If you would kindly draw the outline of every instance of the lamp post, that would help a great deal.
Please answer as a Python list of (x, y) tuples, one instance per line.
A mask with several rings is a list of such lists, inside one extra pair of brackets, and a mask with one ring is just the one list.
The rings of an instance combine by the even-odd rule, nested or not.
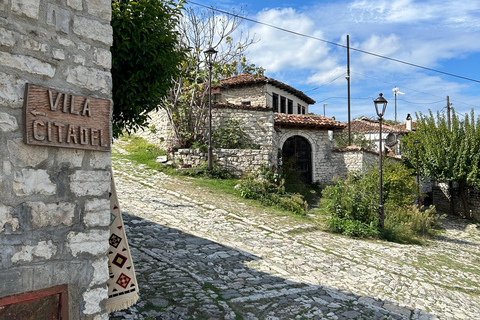
[(385, 112), (388, 101), (384, 98), (382, 93), (380, 93), (378, 98), (374, 100), (375, 109), (378, 116), (379, 122), (379, 129), (380, 133), (379, 142), (379, 196), (380, 200), (379, 209), (379, 217), (380, 225), (382, 232), (384, 229), (384, 219), (383, 196), (383, 192), (382, 159), (382, 155), (383, 151), (382, 146), (382, 122)]
[(416, 150), (416, 165), (417, 183), (417, 203), (420, 207), (420, 189), (419, 170), (419, 144), (422, 143), (418, 140), (416, 140), (413, 142)]
[(211, 84), (212, 80), (212, 71), (214, 56), (218, 52), (211, 46), (204, 52), (207, 57), (209, 66), (209, 131), (208, 154), (208, 170), (211, 171), (213, 166), (213, 162), (212, 159), (213, 155), (212, 148), (212, 109), (211, 102), (212, 88)]

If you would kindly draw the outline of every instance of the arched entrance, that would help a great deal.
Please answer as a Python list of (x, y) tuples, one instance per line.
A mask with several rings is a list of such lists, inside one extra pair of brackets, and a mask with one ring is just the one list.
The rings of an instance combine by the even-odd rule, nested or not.
[(293, 136), (288, 138), (283, 145), (282, 151), (283, 163), (290, 163), (291, 160), (296, 167), (296, 168), (302, 181), (309, 184), (312, 183), (312, 173), (311, 152), (311, 148), (310, 144), (306, 138), (299, 136)]

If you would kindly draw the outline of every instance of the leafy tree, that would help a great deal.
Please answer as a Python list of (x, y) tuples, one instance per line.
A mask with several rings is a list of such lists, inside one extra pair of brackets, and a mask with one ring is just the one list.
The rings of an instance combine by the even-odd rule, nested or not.
[(172, 78), (177, 76), (179, 71), (178, 66), (185, 56), (179, 44), (179, 34), (177, 30), (184, 0), (112, 0), (112, 12), (113, 44), (111, 49), (112, 55), (112, 70), (114, 111), (113, 112), (113, 134), (117, 137), (124, 129), (128, 134), (148, 125), (148, 112), (158, 110), (161, 99), (172, 85)]
[[(247, 48), (257, 40), (246, 34), (239, 33), (237, 29), (242, 21), (238, 16), (216, 15), (213, 10), (200, 10), (186, 9), (178, 28), (183, 48), (190, 48), (186, 53), (186, 57), (182, 62), (179, 69), (179, 75), (173, 79), (173, 85), (168, 92), (167, 97), (163, 99), (162, 106), (166, 112), (173, 127), (173, 134), (178, 142), (188, 147), (196, 141), (203, 141), (205, 136), (205, 126), (208, 114), (209, 80), (209, 67), (204, 51), (211, 47), (218, 51), (212, 69), (213, 85), (219, 79), (248, 72), (249, 73), (263, 74), (263, 70), (248, 62), (245, 56)], [(238, 34), (236, 42), (233, 38), (234, 33)], [(243, 15), (242, 9), (239, 16)]]
[[(452, 185), (452, 182), (458, 182), (460, 195), (464, 209), (465, 216), (471, 219), (471, 214), (466, 195), (467, 189), (467, 185), (480, 187), (480, 119), (479, 117), (476, 122), (473, 109), (470, 115), (466, 114), (464, 120), (460, 120), (453, 111), (451, 126), (447, 123), (446, 116), (438, 112), (435, 118), (431, 110), (428, 116), (421, 113), (417, 114), (417, 122), (416, 131), (405, 139), (404, 143), (405, 155), (405, 160), (412, 166), (416, 165), (416, 148), (418, 148), (420, 167), (423, 176), (427, 176), (439, 182), (445, 182)], [(414, 145), (414, 140), (419, 140), (420, 144)]]

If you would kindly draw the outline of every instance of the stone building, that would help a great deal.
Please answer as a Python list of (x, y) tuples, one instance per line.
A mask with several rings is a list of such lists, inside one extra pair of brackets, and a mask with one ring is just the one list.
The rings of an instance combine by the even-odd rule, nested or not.
[[(238, 176), (253, 170), (264, 164), (270, 164), (290, 158), (294, 158), (302, 180), (308, 183), (316, 182), (323, 185), (330, 184), (335, 177), (344, 176), (349, 172), (355, 170), (363, 170), (366, 164), (375, 162), (379, 154), (366, 151), (360, 148), (352, 148), (334, 149), (333, 132), (345, 129), (345, 124), (325, 116), (308, 114), (308, 106), (316, 102), (300, 91), (284, 83), (263, 76), (257, 77), (248, 74), (244, 74), (219, 81), (219, 85), (213, 88), (214, 101), (212, 105), (212, 130), (223, 126), (230, 120), (236, 120), (242, 123), (242, 127), (257, 148), (244, 150), (214, 149), (213, 154), (218, 164), (229, 169)], [(154, 132), (140, 134), (154, 144), (169, 142), (168, 132), (172, 130), (163, 111), (151, 115), (153, 125), (158, 129)], [(180, 149), (175, 154), (174, 161), (178, 164), (187, 167), (201, 166), (205, 162), (207, 155), (198, 150)]]
[[(45, 1), (35, 0), (0, 1), (0, 248), (0, 318), (5, 319), (35, 319), (108, 320), (105, 306), (107, 298), (108, 259), (110, 212), (109, 194), (111, 180), (109, 147), (104, 147), (110, 144), (111, 64), (110, 47), (112, 43), (111, 2), (92, 0)], [(96, 121), (101, 115), (96, 102), (104, 104), (101, 123)], [(29, 142), (30, 133), (35, 141), (45, 145), (36, 145)], [(87, 151), (84, 143), (94, 147)], [(94, 129), (98, 123), (103, 129)]]

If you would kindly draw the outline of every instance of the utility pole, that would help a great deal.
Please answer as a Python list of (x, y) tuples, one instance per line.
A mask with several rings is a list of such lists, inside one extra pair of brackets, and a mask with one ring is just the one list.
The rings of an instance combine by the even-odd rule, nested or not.
[(323, 104), (324, 118), (326, 116), (326, 112), (324, 111), (326, 110), (325, 107), (329, 104), (325, 103)]
[(448, 129), (451, 130), (451, 126), (450, 111), (450, 106), (449, 97), (447, 94), (447, 119)]
[(346, 80), (347, 78), (348, 96), (348, 143), (349, 147), (352, 143), (351, 142), (351, 114), (350, 109), (351, 111), (350, 96), (350, 61), (349, 48), (350, 50), (349, 43), (349, 35), (347, 35), (347, 73)]

